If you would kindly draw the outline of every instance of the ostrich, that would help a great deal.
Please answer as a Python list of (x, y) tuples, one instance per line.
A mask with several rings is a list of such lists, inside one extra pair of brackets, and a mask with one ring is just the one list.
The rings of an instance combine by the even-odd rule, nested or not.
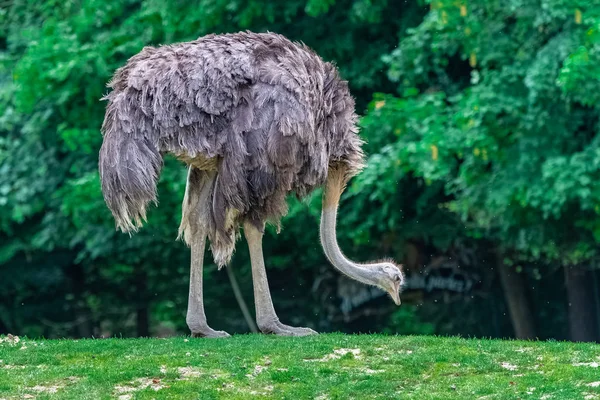
[(364, 158), (358, 133), (354, 103), (346, 81), (341, 80), (334, 65), (324, 61), (305, 45), (292, 42), (278, 34), (242, 32), (234, 34), (208, 35), (191, 42), (145, 48), (117, 70), (108, 85), (113, 90), (102, 99), (108, 101), (102, 129), (103, 141), (99, 156), (99, 169), (103, 196), (115, 219), (117, 228), (125, 232), (137, 231), (145, 220), (147, 203), (157, 201), (156, 188), (165, 153), (170, 153), (189, 166), (179, 235), (191, 248), (190, 288), (186, 321), (193, 337), (226, 337), (228, 333), (211, 329), (206, 321), (202, 291), (202, 273), (205, 244), (207, 236), (215, 263), (221, 268), (229, 262), (242, 225), (250, 253), (257, 325), (263, 333), (292, 336), (316, 334), (312, 329), (287, 326), (279, 321), (271, 299), (262, 252), (262, 239), (266, 221), (276, 223), (287, 213), (286, 197), (290, 192), (300, 197), (325, 184), (319, 236), (326, 256), (339, 271), (360, 282), (378, 287), (388, 292), (395, 303), (400, 304), (399, 292), (404, 279), (400, 266), (388, 261), (359, 264), (345, 258), (336, 241), (336, 217), (339, 199), (349, 179), (361, 170)]

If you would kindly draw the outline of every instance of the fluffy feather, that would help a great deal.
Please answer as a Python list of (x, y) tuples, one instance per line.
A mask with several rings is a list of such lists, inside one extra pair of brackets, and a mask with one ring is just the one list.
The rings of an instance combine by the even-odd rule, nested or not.
[[(235, 236), (242, 221), (248, 220), (261, 227), (266, 220), (277, 222), (287, 212), (286, 197), (290, 192), (302, 197), (324, 183), (330, 165), (342, 163), (350, 176), (356, 174), (363, 165), (362, 142), (357, 133), (354, 101), (349, 92), (347, 82), (341, 80), (336, 69), (303, 44), (294, 43), (278, 34), (244, 32), (235, 34), (209, 35), (190, 42), (158, 47), (146, 47), (116, 71), (109, 85), (113, 90), (104, 98), (109, 100), (102, 129), (104, 137), (100, 152), (99, 167), (104, 198), (115, 218), (117, 227), (124, 231), (138, 230), (145, 218), (147, 203), (157, 199), (156, 184), (162, 165), (162, 153), (171, 153), (194, 168), (217, 171), (212, 188), (212, 206), (206, 216), (213, 253), (219, 266), (226, 264), (234, 250)], [(185, 213), (182, 222), (182, 236), (189, 225), (185, 220), (192, 213)]]

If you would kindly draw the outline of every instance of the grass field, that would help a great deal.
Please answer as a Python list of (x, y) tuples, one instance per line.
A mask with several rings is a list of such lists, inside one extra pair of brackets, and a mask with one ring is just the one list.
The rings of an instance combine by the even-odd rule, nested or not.
[(155, 339), (35, 340), (0, 337), (0, 399), (239, 399), (262, 398), (285, 399), (499, 399), (600, 399), (600, 345), (557, 342), (534, 342), (463, 339), (459, 338), (361, 335), (323, 334), (315, 337), (289, 338), (255, 335), (245, 335), (213, 340), (184, 338)]

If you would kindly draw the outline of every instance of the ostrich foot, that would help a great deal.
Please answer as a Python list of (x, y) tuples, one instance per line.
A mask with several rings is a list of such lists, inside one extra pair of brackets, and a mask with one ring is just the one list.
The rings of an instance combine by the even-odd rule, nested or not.
[(223, 331), (216, 331), (211, 328), (207, 326), (200, 329), (195, 330), (191, 332), (191, 336), (195, 338), (223, 338), (230, 337), (230, 336), (227, 332)]
[(293, 327), (280, 323), (279, 322), (279, 326), (283, 328), (284, 330), (292, 332), (292, 336), (301, 336), (318, 335), (318, 332), (315, 331), (309, 328), (303, 327)]
[(310, 328), (298, 327), (294, 327), (286, 325), (277, 320), (266, 323), (258, 323), (259, 328), (262, 333), (269, 334), (273, 334), (281, 336), (300, 336), (317, 335), (318, 333)]

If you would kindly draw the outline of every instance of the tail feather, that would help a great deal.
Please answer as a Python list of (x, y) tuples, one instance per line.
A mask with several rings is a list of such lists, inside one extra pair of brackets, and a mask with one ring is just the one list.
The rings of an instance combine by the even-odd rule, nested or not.
[(156, 188), (163, 162), (160, 152), (147, 138), (133, 137), (125, 133), (110, 129), (105, 132), (99, 158), (99, 167), (102, 190), (105, 201), (114, 216), (117, 228), (125, 232), (137, 231), (146, 219), (146, 207), (149, 202), (157, 202)]

